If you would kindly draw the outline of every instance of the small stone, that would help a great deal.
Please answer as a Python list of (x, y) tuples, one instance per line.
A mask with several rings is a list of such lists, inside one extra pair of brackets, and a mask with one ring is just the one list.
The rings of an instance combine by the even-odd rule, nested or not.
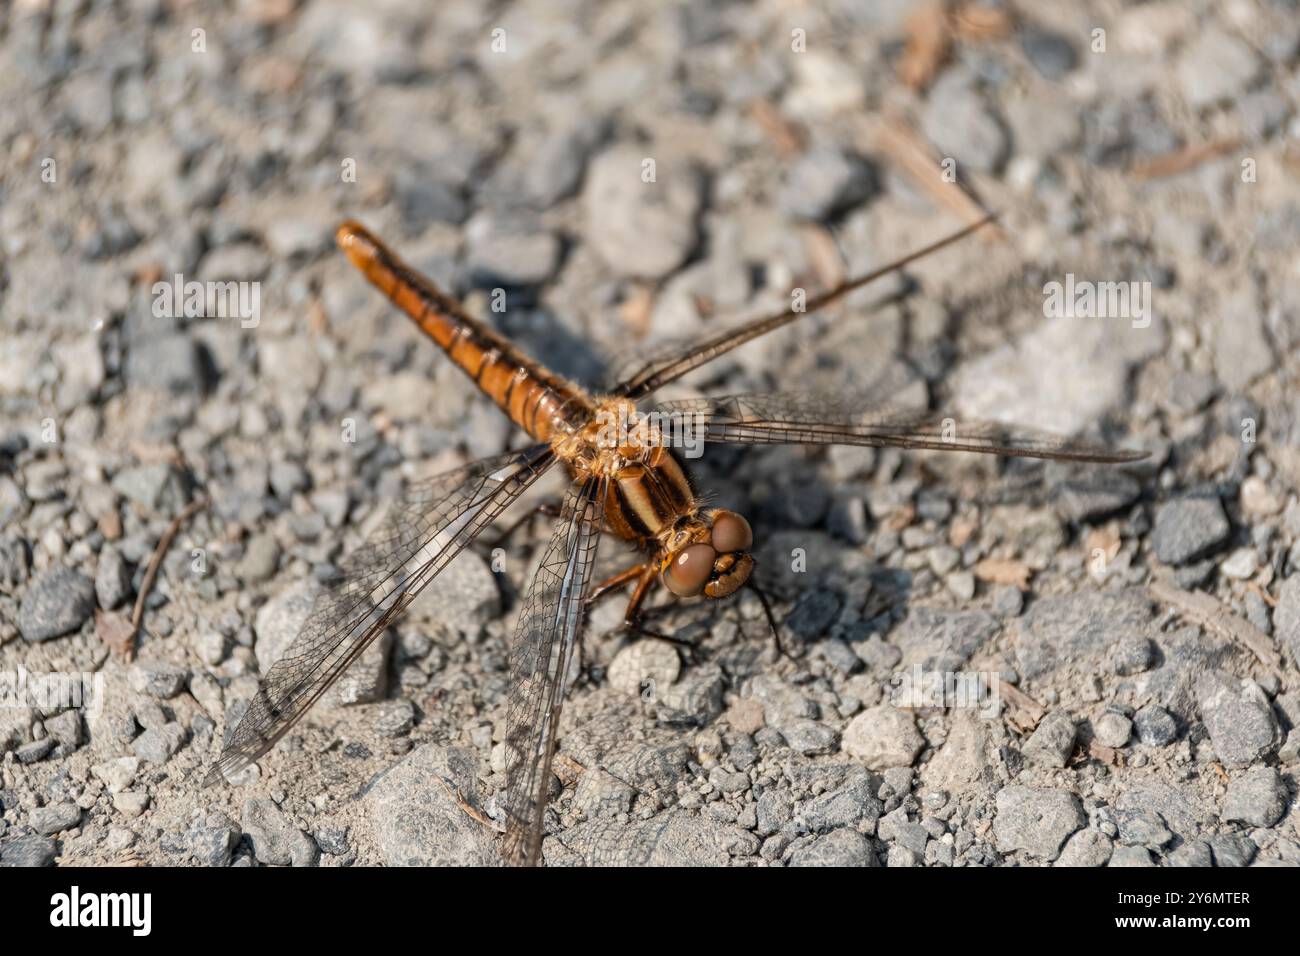
[(130, 570), (118, 550), (110, 546), (105, 546), (100, 552), (95, 581), (95, 590), (99, 606), (105, 610), (112, 610), (125, 601), (131, 594)]
[(251, 537), (246, 546), (242, 557), (235, 566), (235, 575), (247, 583), (259, 583), (271, 579), (278, 569), (281, 553), (280, 545), (272, 534), (259, 534)]
[(1174, 836), (1161, 816), (1154, 810), (1144, 808), (1139, 809), (1115, 810), (1114, 815), (1114, 822), (1117, 829), (1117, 840), (1121, 845), (1137, 845), (1158, 848), (1169, 842)]
[(1215, 867), (1243, 867), (1248, 865), (1257, 853), (1258, 847), (1249, 837), (1227, 834), (1219, 834), (1211, 837), (1209, 841)]
[(94, 585), (88, 578), (71, 569), (56, 568), (42, 574), (33, 580), (24, 593), (18, 614), (18, 626), (23, 638), (30, 642), (41, 642), (77, 631), (93, 613), (96, 599)]
[(1165, 746), (1177, 739), (1178, 731), (1176, 719), (1165, 709), (1157, 705), (1149, 705), (1142, 708), (1135, 714), (1133, 723), (1141, 743), (1148, 746)]
[(500, 859), (491, 832), (468, 817), (448, 791), (448, 787), (470, 801), (474, 800), (477, 756), (466, 750), (428, 744), (414, 751), (379, 780), (363, 800), (375, 828), (378, 850), (390, 866), (435, 865), (496, 865)]
[(54, 748), (54, 739), (46, 737), (18, 747), (14, 752), (17, 761), (21, 764), (31, 764), (43, 760)]
[(1189, 563), (1215, 549), (1226, 540), (1230, 532), (1230, 526), (1218, 497), (1181, 497), (1166, 502), (1157, 509), (1152, 537), (1153, 543), (1158, 559), (1165, 564), (1180, 565)]
[(348, 833), (348, 828), (320, 828), (313, 834), (315, 842), (323, 853), (333, 856), (344, 856), (349, 852)]
[(1166, 865), (1172, 867), (1209, 867), (1213, 865), (1213, 859), (1210, 846), (1200, 839), (1184, 843), (1168, 854), (1165, 860)]
[(814, 720), (794, 720), (776, 727), (793, 751), (805, 755), (816, 755), (834, 753), (840, 741), (840, 733), (833, 728)]
[(1300, 574), (1293, 574), (1284, 580), (1279, 590), (1277, 603), (1273, 613), (1273, 624), (1278, 642), (1288, 649), (1293, 661), (1300, 666)]
[(646, 639), (637, 641), (623, 648), (616, 654), (607, 671), (607, 678), (610, 686), (631, 696), (639, 696), (644, 693), (657, 694), (657, 688), (669, 686), (677, 680), (681, 672), (681, 659), (676, 649), (662, 640)]
[(1221, 671), (1207, 671), (1197, 677), (1195, 688), (1203, 722), (1208, 730), (1216, 755), (1225, 767), (1245, 767), (1271, 753), (1281, 742), (1280, 730), (1269, 701), (1257, 685)]
[(80, 747), (85, 738), (84, 727), (81, 714), (78, 710), (70, 709), (54, 716), (46, 718), (43, 722), (46, 731), (55, 743), (70, 751)]
[(1156, 865), (1152, 858), (1149, 850), (1141, 846), (1117, 846), (1113, 851), (1108, 866), (1113, 867), (1152, 867)]
[(1240, 503), (1245, 512), (1255, 516), (1266, 517), (1274, 515), (1281, 511), (1284, 503), (1282, 499), (1271, 491), (1266, 481), (1258, 476), (1253, 475), (1246, 478), (1242, 483), (1240, 493)]
[(789, 866), (796, 867), (877, 867), (879, 863), (869, 839), (856, 831), (848, 828), (843, 828), (833, 831), (801, 847), (792, 854)]
[(1129, 676), (1143, 672), (1149, 669), (1155, 661), (1155, 649), (1151, 640), (1146, 635), (1129, 633), (1121, 636), (1115, 646), (1112, 658), (1115, 673), (1124, 676)]
[(1024, 851), (1031, 856), (1044, 861), (1055, 861), (1066, 838), (1086, 824), (1086, 818), (1075, 795), (1065, 790), (1046, 788), (1031, 788), (1017, 785), (1005, 787), (998, 792), (996, 800), (997, 813), (993, 827), (998, 849), (1002, 852)]
[(385, 738), (396, 738), (408, 735), (415, 726), (415, 708), (411, 701), (404, 699), (382, 702), (378, 707), (379, 711), (375, 720), (375, 731), (378, 736)]
[(698, 242), (697, 218), (703, 194), (701, 181), (693, 169), (660, 164), (655, 169), (654, 181), (647, 182), (650, 157), (627, 145), (604, 151), (591, 162), (583, 197), (588, 241), (613, 270), (621, 275), (644, 278), (663, 278), (685, 261)]
[(132, 755), (113, 759), (94, 765), (90, 768), (93, 775), (103, 783), (110, 794), (118, 793), (130, 787), (139, 769), (140, 760)]
[(1111, 857), (1113, 850), (1113, 844), (1110, 838), (1097, 830), (1085, 829), (1077, 832), (1068, 839), (1058, 858), (1053, 865), (1060, 867), (1098, 867), (1105, 866)]
[(799, 599), (785, 623), (786, 628), (801, 641), (810, 643), (823, 635), (839, 615), (841, 604), (839, 596), (827, 590), (816, 589), (808, 592)]
[(285, 812), (271, 800), (264, 798), (252, 798), (245, 802), (241, 819), (242, 827), (258, 861), (271, 865), (311, 866), (315, 864), (319, 855), (319, 850), (308, 835), (294, 825)]
[(515, 288), (539, 285), (551, 277), (559, 266), (562, 246), (558, 237), (533, 222), (520, 218), (498, 216), (494, 214), (479, 214), (470, 219), (464, 229), (467, 245), (466, 267), (471, 281), (475, 286), (486, 288), (500, 287)]
[(0, 843), (0, 864), (6, 867), (42, 867), (54, 865), (57, 849), (55, 841), (45, 837), (32, 835)]
[(113, 795), (112, 800), (114, 808), (128, 818), (134, 818), (140, 816), (148, 807), (151, 799), (147, 793), (127, 790)]
[(113, 477), (112, 488), (124, 497), (150, 512), (158, 511), (172, 513), (181, 510), (188, 496), (186, 482), (182, 474), (169, 464), (150, 464), (123, 469)]
[(130, 688), (137, 693), (159, 700), (171, 699), (181, 692), (185, 687), (190, 675), (188, 670), (171, 666), (145, 663), (138, 663), (132, 667), (129, 676)]
[[(240, 841), (240, 831), (228, 822), (223, 822), (216, 825), (198, 827), (186, 834), (189, 851), (200, 864), (212, 867), (224, 867), (230, 865), (234, 848)], [(222, 821), (229, 821), (223, 814), (219, 816)]]
[(1115, 749), (1120, 749), (1127, 745), (1132, 733), (1133, 721), (1123, 714), (1115, 711), (1106, 711), (1094, 724), (1095, 737), (1102, 745)]
[(876, 190), (876, 180), (872, 167), (859, 157), (836, 149), (816, 148), (804, 154), (789, 171), (780, 194), (779, 203), (784, 211), (792, 216), (814, 220), (827, 220), (861, 203)]
[(1253, 548), (1242, 548), (1235, 551), (1219, 565), (1222, 574), (1229, 578), (1237, 580), (1246, 580), (1252, 577), (1258, 569), (1258, 557)]
[(1076, 738), (1076, 727), (1072, 718), (1065, 712), (1058, 711), (1047, 714), (1040, 722), (1026, 744), (1024, 750), (1024, 755), (1032, 761), (1041, 765), (1060, 768), (1064, 767), (1074, 749)]
[(32, 810), (30, 816), (32, 827), (41, 835), (50, 836), (77, 826), (81, 822), (82, 809), (73, 803), (56, 803)]
[(1076, 49), (1065, 36), (1055, 32), (1034, 27), (1025, 27), (1020, 32), (1021, 46), (1027, 58), (1039, 73), (1049, 80), (1059, 80), (1074, 69), (1078, 63)]
[(1239, 822), (1258, 827), (1272, 827), (1284, 816), (1289, 800), (1286, 786), (1275, 767), (1257, 766), (1247, 770), (1229, 782), (1224, 801), (1221, 819), (1225, 822)]
[(132, 752), (141, 759), (155, 765), (162, 765), (178, 752), (185, 742), (186, 732), (179, 723), (173, 722), (163, 726), (148, 729), (133, 741), (131, 745)]
[[(1001, 122), (990, 110), (980, 95), (959, 78), (949, 82), (942, 76), (930, 92), (921, 120), (922, 129), (927, 139), (936, 144), (943, 156), (956, 159), (958, 172), (964, 167), (988, 173), (996, 173), (1005, 161), (1009, 151), (1008, 136)], [(949, 75), (956, 77), (956, 73), (951, 70)]]
[(848, 755), (862, 761), (868, 767), (874, 770), (909, 766), (925, 745), (924, 739), (916, 727), (914, 718), (910, 712), (887, 704), (882, 704), (860, 713), (850, 724), (843, 734), (842, 749)]
[(1175, 70), (1184, 94), (1190, 105), (1196, 108), (1207, 106), (1242, 95), (1259, 74), (1262, 66), (1254, 51), (1243, 41), (1217, 27), (1197, 32), (1192, 40), (1181, 52)]

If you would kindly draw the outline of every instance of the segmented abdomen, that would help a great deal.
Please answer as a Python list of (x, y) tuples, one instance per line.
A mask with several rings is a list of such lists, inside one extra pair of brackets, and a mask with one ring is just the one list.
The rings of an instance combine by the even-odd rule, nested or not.
[(546, 443), (563, 424), (587, 418), (591, 403), (578, 388), (517, 349), (510, 342), (464, 312), (456, 302), (414, 271), (370, 232), (352, 220), (337, 228), (336, 242), (356, 267), (450, 356), (451, 360), (468, 374), (479, 388), (535, 440)]

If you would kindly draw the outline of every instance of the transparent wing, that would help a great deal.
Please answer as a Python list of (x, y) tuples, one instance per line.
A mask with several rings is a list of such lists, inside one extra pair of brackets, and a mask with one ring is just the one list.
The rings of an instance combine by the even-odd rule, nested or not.
[(996, 217), (989, 216), (973, 224), (910, 254), (871, 272), (844, 282), (839, 286), (811, 299), (798, 312), (793, 308), (711, 336), (676, 354), (666, 357), (651, 357), (613, 391), (616, 395), (638, 400), (719, 356), (735, 348), (818, 310), (842, 298), (851, 292), (959, 240), (985, 226)]
[(1000, 423), (960, 419), (934, 411), (882, 410), (864, 411), (862, 403), (811, 394), (782, 394), (730, 396), (663, 402), (655, 409), (662, 414), (683, 416), (682, 427), (698, 429), (706, 441), (742, 444), (831, 444), (979, 452), (1003, 456), (1114, 463), (1134, 461), (1147, 457), (1147, 452), (1116, 449)]
[(577, 647), (586, 589), (595, 559), (603, 514), (605, 479), (593, 479), (571, 485), (553, 534), (531, 586), (525, 607), (521, 613), (511, 649), (511, 689), (506, 734), (507, 767), (505, 856), (510, 863), (532, 865), (538, 861), (549, 785), (565, 679)]
[(549, 447), (540, 445), (527, 450), (480, 461), (409, 487), (391, 506), (383, 524), (364, 545), (343, 561), (340, 576), (320, 595), (299, 634), (269, 670), (243, 716), (227, 738), (220, 758), (203, 781), (205, 786), (231, 777), (265, 754), (438, 573), (556, 460)]

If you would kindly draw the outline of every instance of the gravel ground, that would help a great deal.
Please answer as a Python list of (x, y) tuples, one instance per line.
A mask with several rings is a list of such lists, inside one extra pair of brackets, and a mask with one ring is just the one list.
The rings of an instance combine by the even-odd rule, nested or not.
[[(696, 643), (695, 653), (621, 634), (617, 598), (594, 613), (565, 713), (545, 861), (744, 865), (1251, 865), (1300, 863), (1295, 773), (1300, 756), (1300, 425), (1295, 356), (1300, 339), (1299, 15), (1293, 1), (997, 4), (922, 22), (909, 3), (515, 3), (288, 0), (16, 3), (0, 17), (0, 675), (88, 674), (98, 707), (10, 699), (0, 712), (0, 863), (318, 865), (494, 862), (496, 837), (452, 796), (491, 815), (500, 786), (509, 634), (546, 521), (493, 554), (465, 553), (241, 787), (198, 788), (227, 724), (310, 609), (314, 588), (407, 482), (519, 444), (507, 421), (331, 248), (333, 226), (355, 216), (553, 368), (587, 382), (659, 342), (704, 332), (885, 261), (961, 225), (958, 211), (884, 143), (882, 117), (895, 117), (1004, 217), (1005, 237), (974, 238), (802, 324), (724, 357), (673, 393), (864, 388), (880, 374), (906, 376), (904, 399), (1151, 450), (1138, 466), (1103, 469), (930, 454), (711, 448), (692, 470), (717, 501), (751, 516), (793, 656), (778, 656), (755, 599), (670, 609), (658, 621)], [(1149, 282), (1146, 315), (1048, 315), (1046, 283)], [(257, 282), (258, 309), (158, 315), (155, 281)], [(149, 556), (173, 519), (199, 498), (209, 503), (184, 521), (149, 592), (134, 662), (108, 641), (144, 587)], [(925, 675), (983, 676), (995, 699), (909, 699), (899, 693)], [(946, 63), (926, 65), (923, 22), (954, 41)]]

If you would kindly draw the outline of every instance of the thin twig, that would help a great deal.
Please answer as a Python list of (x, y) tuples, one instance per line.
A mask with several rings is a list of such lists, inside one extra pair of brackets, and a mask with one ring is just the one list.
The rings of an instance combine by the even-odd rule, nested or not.
[[(896, 116), (885, 120), (877, 125), (875, 143), (924, 191), (939, 204), (954, 214), (959, 220), (972, 224), (986, 217), (987, 213), (960, 181), (945, 178), (944, 171), (932, 147), (919, 132)], [(1006, 233), (997, 223), (991, 222), (980, 231), (986, 240), (1006, 240)]]
[(1252, 624), (1234, 614), (1214, 597), (1205, 593), (1188, 591), (1168, 582), (1151, 581), (1147, 589), (1154, 600), (1169, 605), (1202, 626), (1209, 627), (1228, 637), (1250, 650), (1274, 675), (1281, 677), (1281, 656), (1267, 636)]
[(1134, 164), (1130, 169), (1130, 176), (1140, 180), (1147, 180), (1179, 174), (1236, 149), (1240, 141), (1236, 138), (1228, 138), (1206, 143), (1193, 145)]
[(151, 591), (164, 556), (175, 536), (184, 522), (208, 504), (207, 498), (199, 498), (187, 505), (171, 522), (154, 549), (133, 609), (127, 655), (129, 659), (134, 657), (135, 643), (141, 624), (146, 600)]

